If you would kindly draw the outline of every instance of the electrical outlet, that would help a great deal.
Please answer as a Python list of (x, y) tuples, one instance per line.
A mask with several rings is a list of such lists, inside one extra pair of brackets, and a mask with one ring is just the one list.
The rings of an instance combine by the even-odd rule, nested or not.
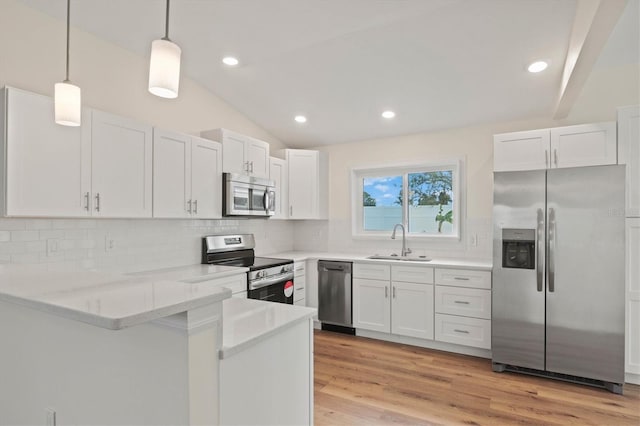
[(56, 239), (52, 238), (47, 240), (46, 244), (47, 256), (51, 256), (55, 254), (59, 251), (59, 239)]
[(108, 252), (112, 251), (115, 248), (116, 244), (115, 239), (113, 238), (109, 235), (105, 235), (105, 251)]
[(470, 246), (476, 247), (478, 244), (478, 238), (477, 234), (471, 234), (469, 240)]
[(48, 408), (46, 410), (45, 408), (46, 418), (46, 426), (56, 426), (56, 414), (55, 410)]

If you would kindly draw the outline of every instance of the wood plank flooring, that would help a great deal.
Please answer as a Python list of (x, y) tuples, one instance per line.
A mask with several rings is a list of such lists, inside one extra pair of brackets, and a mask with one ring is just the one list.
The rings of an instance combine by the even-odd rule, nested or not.
[(517, 374), (492, 372), (490, 360), (328, 332), (315, 330), (315, 408), (314, 419), (317, 426), (331, 425), (436, 424), (506, 425), (519, 424), (554, 425), (640, 425), (640, 387), (626, 384), (623, 397), (597, 388)]

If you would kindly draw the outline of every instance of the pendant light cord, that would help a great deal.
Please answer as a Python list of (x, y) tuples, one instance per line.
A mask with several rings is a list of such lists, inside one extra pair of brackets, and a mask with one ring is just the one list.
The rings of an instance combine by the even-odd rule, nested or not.
[(66, 35), (66, 73), (65, 82), (69, 82), (69, 51), (70, 43), (69, 45), (70, 33), (70, 0), (67, 0), (67, 21), (66, 26), (67, 24)]
[(170, 0), (167, 0), (166, 3), (166, 14), (165, 31), (165, 35), (164, 40), (169, 40), (169, 16), (170, 4)]

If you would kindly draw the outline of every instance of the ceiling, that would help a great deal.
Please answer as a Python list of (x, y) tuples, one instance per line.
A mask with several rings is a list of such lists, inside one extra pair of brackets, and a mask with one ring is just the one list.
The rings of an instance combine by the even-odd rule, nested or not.
[[(175, 0), (171, 3), (170, 38), (182, 48), (182, 72), (216, 94), (290, 147), (306, 147), (414, 133), (491, 122), (553, 115), (577, 4), (576, 0)], [(151, 41), (164, 35), (165, 0), (72, 0), (72, 24), (148, 58)], [(632, 0), (618, 26), (625, 22), (626, 28), (614, 30), (611, 40), (623, 45), (605, 49), (598, 66), (638, 59), (638, 0)], [(56, 18), (65, 19), (65, 0), (20, 0)], [(539, 58), (549, 62), (549, 69), (539, 74), (526, 73), (526, 65)], [(222, 56), (236, 56), (241, 64), (233, 69), (220, 63)], [(383, 119), (380, 114), (389, 108), (398, 114), (393, 120)], [(299, 113), (308, 117), (307, 123), (299, 124), (292, 119)]]

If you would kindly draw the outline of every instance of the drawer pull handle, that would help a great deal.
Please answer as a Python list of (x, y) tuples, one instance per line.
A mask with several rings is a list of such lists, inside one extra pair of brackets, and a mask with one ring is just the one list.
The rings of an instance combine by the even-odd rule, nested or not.
[(469, 281), (470, 279), (466, 277), (454, 277), (455, 280), (465, 281)]
[(466, 330), (454, 329), (454, 332), (466, 334), (469, 334), (469, 331)]
[(470, 303), (467, 301), (463, 301), (457, 300), (455, 301), (454, 302), (454, 303), (459, 304), (463, 304), (467, 305)]

